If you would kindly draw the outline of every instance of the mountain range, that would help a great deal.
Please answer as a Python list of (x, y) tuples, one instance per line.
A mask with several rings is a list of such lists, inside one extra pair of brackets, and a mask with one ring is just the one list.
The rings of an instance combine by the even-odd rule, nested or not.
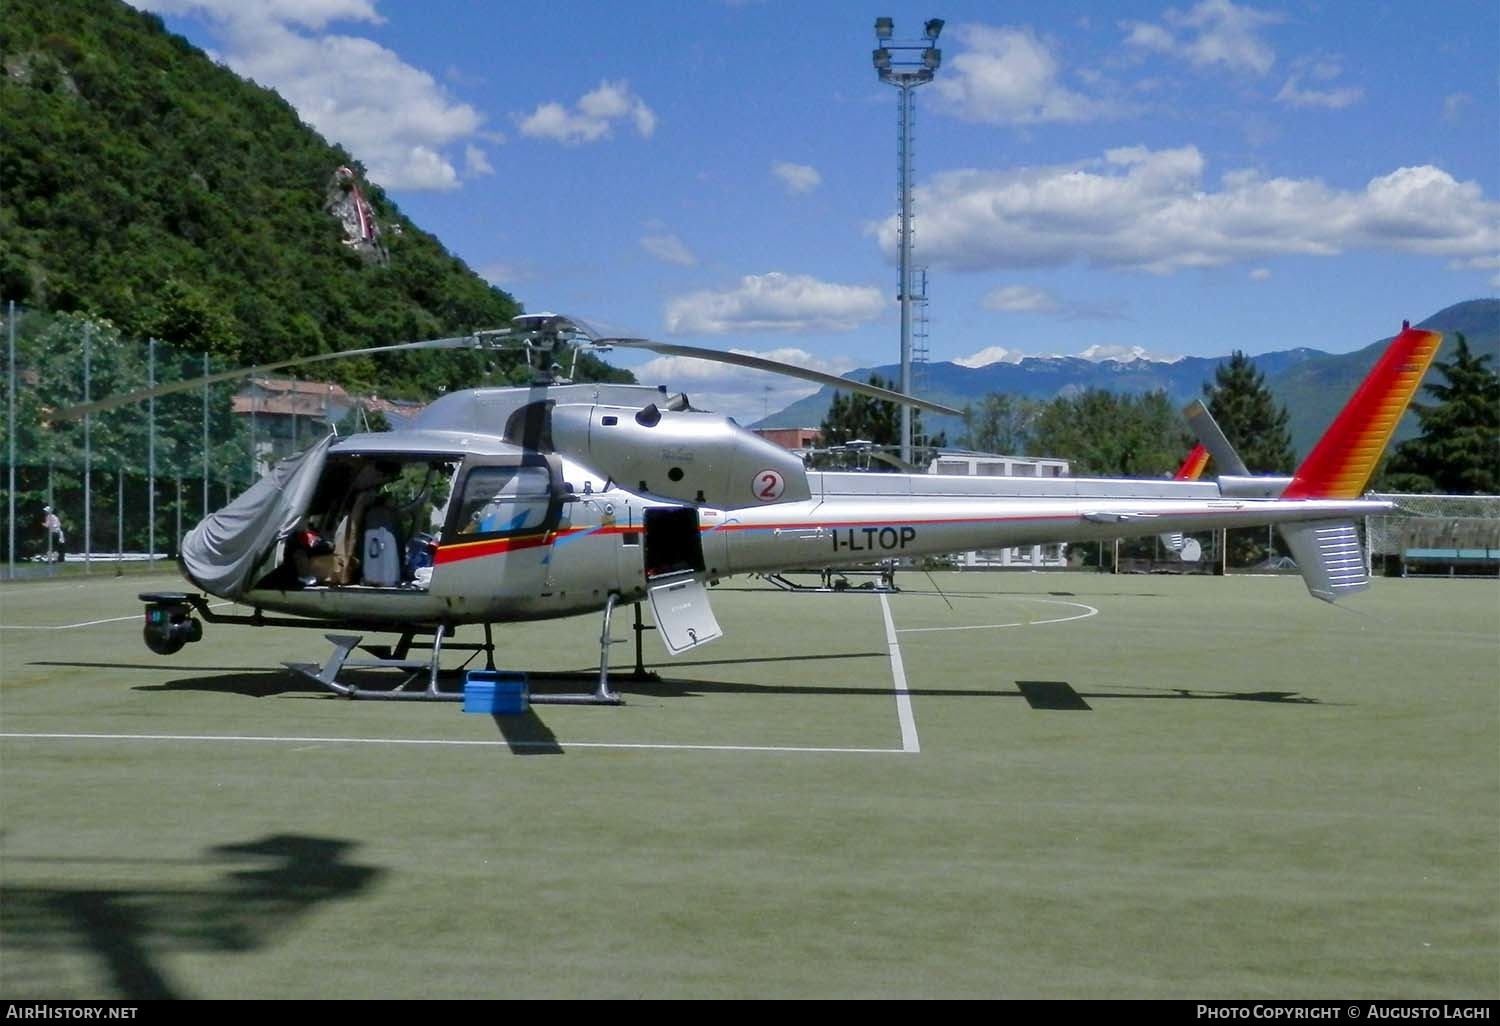
[[(958, 408), (977, 403), (987, 393), (1003, 393), (1042, 401), (1069, 396), (1090, 388), (1125, 393), (1165, 390), (1173, 401), (1183, 405), (1202, 395), (1203, 384), (1213, 381), (1215, 369), (1230, 359), (1228, 354), (1217, 357), (1188, 357), (1168, 362), (1144, 358), (1092, 360), (1075, 356), (1047, 356), (969, 367), (946, 361), (926, 364), (920, 386), (913, 390), (925, 398)], [(1310, 348), (1296, 348), (1251, 356), (1274, 398), (1287, 407), (1294, 447), (1305, 455), (1390, 341), (1389, 336), (1347, 353), (1333, 354)], [(1477, 299), (1456, 303), (1420, 321), (1417, 326), (1446, 333), (1438, 360), (1451, 359), (1455, 333), (1464, 333), (1473, 352), (1491, 354), (1500, 366), (1500, 299)], [(818, 426), (826, 415), (834, 390), (826, 387), (751, 426), (761, 428)], [(959, 418), (923, 415), (930, 432), (945, 431), (951, 443), (963, 436), (963, 424)], [(851, 371), (843, 377), (863, 381), (876, 373), (889, 380), (899, 380), (899, 365), (883, 365)], [(1408, 413), (1396, 435), (1400, 439), (1416, 433), (1415, 416)]]

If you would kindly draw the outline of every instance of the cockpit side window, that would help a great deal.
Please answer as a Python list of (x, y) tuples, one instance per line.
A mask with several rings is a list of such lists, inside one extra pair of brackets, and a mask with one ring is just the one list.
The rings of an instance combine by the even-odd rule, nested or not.
[(544, 466), (481, 466), (472, 468), (465, 478), (453, 527), (460, 536), (506, 535), (539, 531), (547, 528), (552, 502), (549, 470)]

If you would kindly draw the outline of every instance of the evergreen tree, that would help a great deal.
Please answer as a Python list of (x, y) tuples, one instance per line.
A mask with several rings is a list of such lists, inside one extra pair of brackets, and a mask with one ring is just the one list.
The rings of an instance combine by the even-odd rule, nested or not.
[(1398, 445), (1387, 464), (1382, 487), (1395, 491), (1455, 494), (1500, 494), (1500, 376), (1488, 366), (1490, 354), (1473, 354), (1463, 333), (1457, 333), (1453, 359), (1434, 364), (1447, 383), (1427, 382), (1423, 389), (1438, 402), (1431, 404), (1412, 404), (1423, 433)]
[[(836, 391), (828, 412), (820, 426), (825, 445), (843, 445), (856, 440), (868, 441), (878, 446), (900, 445), (900, 409), (896, 403), (875, 399), (861, 393), (852, 393), (846, 396)], [(890, 389), (894, 385), (877, 374), (870, 377), (869, 384), (876, 387)]]
[[(878, 448), (895, 448), (901, 445), (901, 406), (895, 402), (877, 399), (860, 393), (852, 393), (846, 396), (836, 391), (827, 414), (820, 424), (823, 443), (830, 446), (841, 446), (857, 440), (869, 442)], [(914, 439), (922, 437), (923, 429), (920, 410), (912, 409), (912, 431)], [(897, 384), (872, 373), (868, 383), (879, 388), (895, 390)], [(931, 447), (940, 448), (947, 444), (945, 433), (941, 432), (926, 443)], [(871, 469), (897, 469), (890, 465), (874, 465)]]
[[(1250, 473), (1289, 474), (1295, 469), (1296, 455), (1292, 444), (1287, 410), (1272, 397), (1264, 382), (1264, 376), (1242, 351), (1234, 350), (1228, 362), (1216, 368), (1214, 382), (1203, 386), (1206, 405)], [(1227, 531), (1228, 560), (1231, 564), (1243, 566), (1258, 563), (1274, 554), (1274, 536), (1260, 528)]]
[(1227, 438), (1239, 453), (1248, 470), (1254, 473), (1289, 473), (1295, 468), (1296, 458), (1288, 425), (1288, 414), (1284, 406), (1276, 402), (1265, 385), (1263, 375), (1243, 352), (1235, 349), (1228, 362), (1216, 368), (1214, 382), (1203, 386), (1206, 404)]

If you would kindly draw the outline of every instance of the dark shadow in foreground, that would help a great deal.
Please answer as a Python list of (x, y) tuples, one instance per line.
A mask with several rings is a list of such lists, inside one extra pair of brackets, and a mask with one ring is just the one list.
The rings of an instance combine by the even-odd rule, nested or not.
[[(235, 953), (266, 947), (320, 903), (350, 897), (368, 888), (382, 871), (345, 861), (352, 842), (284, 833), (241, 844), (211, 847), (196, 863), (222, 861), (226, 867), (219, 884), (197, 889), (128, 889), (21, 886), (0, 886), (0, 934), (6, 954), (2, 988), (10, 995), (58, 998), (76, 996), (141, 1000), (190, 997), (172, 982), (161, 966), (162, 956), (184, 952)], [(86, 996), (59, 993), (74, 974), (58, 972), (55, 960), (80, 952), (94, 954), (108, 983), (90, 982)], [(163, 859), (164, 867), (182, 860)], [(148, 860), (132, 859), (132, 866)]]

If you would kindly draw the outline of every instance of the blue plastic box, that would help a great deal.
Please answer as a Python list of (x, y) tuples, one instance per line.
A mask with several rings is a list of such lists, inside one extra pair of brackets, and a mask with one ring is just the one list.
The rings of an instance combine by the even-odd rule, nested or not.
[(470, 670), (466, 675), (463, 696), (463, 712), (492, 715), (518, 715), (526, 712), (529, 707), (529, 687), (527, 674), (518, 672), (494, 670)]

